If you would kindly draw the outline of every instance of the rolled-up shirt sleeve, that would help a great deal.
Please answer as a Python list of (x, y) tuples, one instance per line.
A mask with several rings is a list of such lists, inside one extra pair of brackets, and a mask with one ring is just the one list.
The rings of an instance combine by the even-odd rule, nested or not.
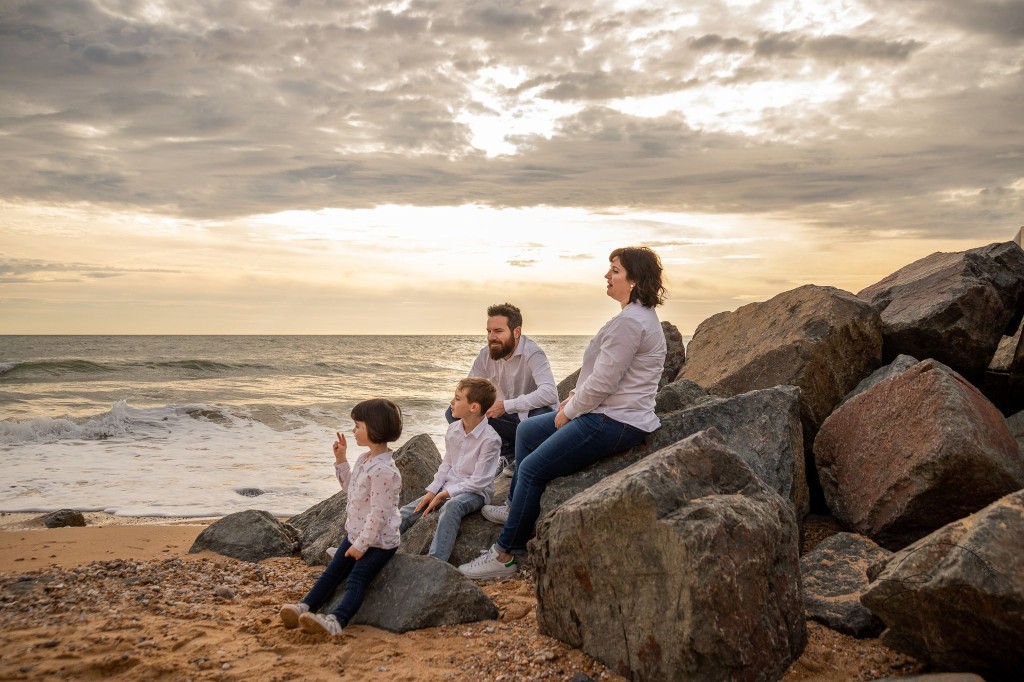
[(559, 402), (556, 385), (549, 361), (543, 352), (533, 352), (527, 359), (528, 366), (537, 388), (533, 391), (512, 399), (506, 399), (504, 403), (505, 411), (509, 413), (523, 413), (542, 407), (555, 405)]

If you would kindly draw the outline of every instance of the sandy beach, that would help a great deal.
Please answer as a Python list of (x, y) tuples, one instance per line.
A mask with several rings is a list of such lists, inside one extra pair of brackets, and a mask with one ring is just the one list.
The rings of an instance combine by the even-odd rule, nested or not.
[[(276, 615), (280, 604), (300, 600), (320, 571), (296, 558), (276, 559), (253, 564), (207, 553), (187, 554), (195, 536), (212, 520), (129, 518), (90, 513), (85, 528), (46, 529), (29, 514), (0, 515), (0, 679), (21, 680), (60, 679), (269, 680), (307, 679), (396, 680), (569, 680), (579, 673), (610, 682), (624, 679), (584, 654), (539, 633), (534, 614), (536, 602), (531, 573), (482, 585), (499, 608), (499, 620), (427, 629), (399, 635), (364, 626), (348, 627), (340, 642), (283, 628)], [(923, 666), (873, 640), (855, 640), (811, 622), (806, 653), (786, 672), (785, 681), (869, 680), (918, 672)], [(837, 529), (829, 521), (810, 519), (804, 550)]]

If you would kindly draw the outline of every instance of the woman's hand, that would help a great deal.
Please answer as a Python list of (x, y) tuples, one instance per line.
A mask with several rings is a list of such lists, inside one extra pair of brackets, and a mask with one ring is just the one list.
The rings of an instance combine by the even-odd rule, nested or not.
[(561, 428), (569, 423), (570, 419), (566, 416), (562, 407), (561, 406), (555, 417), (554, 422), (556, 430)]
[(337, 440), (332, 445), (334, 455), (336, 462), (342, 462), (346, 460), (347, 444), (344, 435), (337, 431)]

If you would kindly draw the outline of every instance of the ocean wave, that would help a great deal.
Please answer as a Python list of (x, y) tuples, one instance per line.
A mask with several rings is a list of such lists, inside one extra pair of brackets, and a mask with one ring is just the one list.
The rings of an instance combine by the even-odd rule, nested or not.
[(19, 421), (0, 421), (0, 444), (11, 445), (15, 444), (51, 442), (59, 440), (75, 439), (90, 440), (104, 440), (125, 435), (132, 431), (133, 423), (126, 401), (120, 401), (113, 405), (110, 411), (104, 414), (82, 420), (75, 420), (62, 417), (56, 418), (42, 417)]
[(62, 359), (60, 360), (46, 360), (6, 363), (0, 364), (0, 375), (8, 377), (42, 373), (51, 376), (57, 376), (71, 374), (95, 374), (112, 370), (109, 366), (91, 361), (75, 359)]

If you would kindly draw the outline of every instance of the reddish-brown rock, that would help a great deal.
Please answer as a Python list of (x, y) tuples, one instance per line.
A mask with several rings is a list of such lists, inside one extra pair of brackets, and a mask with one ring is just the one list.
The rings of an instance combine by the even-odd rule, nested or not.
[(891, 549), (900, 548), (942, 526), (974, 512), (1006, 494), (1024, 487), (1024, 459), (999, 410), (958, 373), (934, 360), (926, 360), (843, 403), (824, 423), (814, 443), (816, 464), (827, 503), (837, 521)]

